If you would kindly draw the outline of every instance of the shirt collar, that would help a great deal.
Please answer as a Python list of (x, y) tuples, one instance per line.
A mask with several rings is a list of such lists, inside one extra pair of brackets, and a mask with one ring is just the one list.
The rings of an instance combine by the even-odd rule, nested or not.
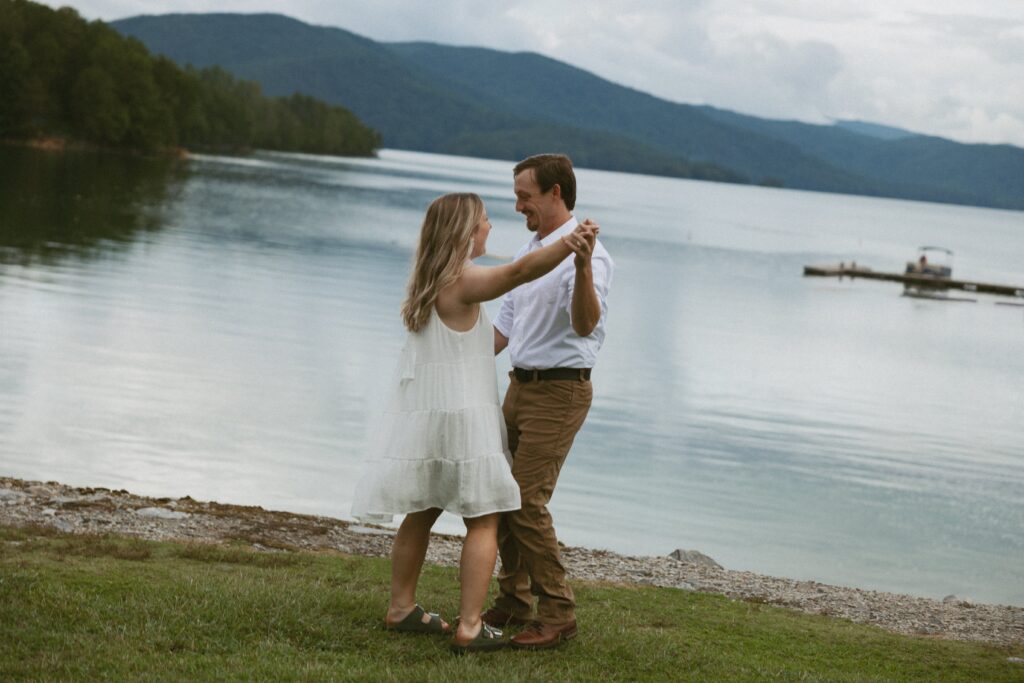
[(535, 247), (539, 242), (539, 246), (544, 247), (548, 246), (562, 237), (571, 233), (578, 224), (577, 219), (571, 215), (569, 219), (559, 227), (544, 238), (538, 241), (536, 234), (533, 240)]

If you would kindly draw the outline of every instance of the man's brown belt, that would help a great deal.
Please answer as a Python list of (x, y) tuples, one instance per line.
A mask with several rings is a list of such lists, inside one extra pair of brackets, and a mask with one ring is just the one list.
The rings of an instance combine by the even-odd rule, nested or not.
[(590, 379), (591, 373), (591, 368), (555, 368), (535, 370), (518, 368), (513, 368), (513, 372), (516, 379), (520, 382), (529, 382), (535, 380), (573, 380), (586, 381)]

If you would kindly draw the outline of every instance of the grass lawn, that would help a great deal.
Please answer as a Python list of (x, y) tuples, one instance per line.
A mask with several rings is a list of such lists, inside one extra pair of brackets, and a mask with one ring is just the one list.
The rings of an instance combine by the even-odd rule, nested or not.
[[(538, 652), (512, 651), (464, 657), (450, 655), (445, 638), (385, 632), (382, 628), (390, 566), (386, 560), (317, 553), (259, 553), (240, 547), (150, 542), (116, 537), (68, 536), (49, 529), (0, 527), (0, 680), (166, 680), (485, 681), (740, 681), (1024, 681), (1024, 665), (1007, 662), (1009, 656), (1024, 656), (1024, 648), (1002, 648), (889, 634), (879, 629), (757, 604), (671, 589), (576, 582), (580, 636), (562, 648)], [(451, 619), (457, 613), (458, 587), (455, 569), (426, 567), (418, 600), (427, 608)]]

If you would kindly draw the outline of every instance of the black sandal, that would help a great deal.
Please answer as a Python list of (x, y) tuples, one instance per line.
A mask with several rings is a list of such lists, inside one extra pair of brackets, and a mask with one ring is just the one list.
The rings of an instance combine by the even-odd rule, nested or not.
[[(398, 632), (421, 633), (444, 635), (450, 634), (452, 630), (450, 626), (446, 629), (438, 613), (427, 613), (418, 603), (414, 608), (404, 619), (394, 624), (388, 624), (385, 620), (385, 629)], [(422, 618), (425, 614), (429, 614), (430, 620), (425, 623)]]
[(503, 632), (484, 623), (481, 623), (481, 628), (477, 636), (467, 643), (461, 645), (457, 643), (453, 642), (450, 647), (451, 651), (456, 654), (463, 654), (475, 652), (487, 652), (494, 651), (505, 648), (508, 645), (508, 641), (503, 639)]

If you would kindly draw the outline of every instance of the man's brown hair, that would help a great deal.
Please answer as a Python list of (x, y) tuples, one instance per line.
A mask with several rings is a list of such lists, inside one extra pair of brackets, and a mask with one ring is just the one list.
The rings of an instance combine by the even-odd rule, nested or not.
[(560, 188), (561, 195), (567, 209), (573, 211), (576, 199), (576, 181), (571, 160), (568, 156), (561, 154), (540, 154), (531, 156), (519, 162), (514, 169), (514, 177), (529, 169), (534, 169), (534, 175), (542, 193), (547, 193), (556, 183)]

